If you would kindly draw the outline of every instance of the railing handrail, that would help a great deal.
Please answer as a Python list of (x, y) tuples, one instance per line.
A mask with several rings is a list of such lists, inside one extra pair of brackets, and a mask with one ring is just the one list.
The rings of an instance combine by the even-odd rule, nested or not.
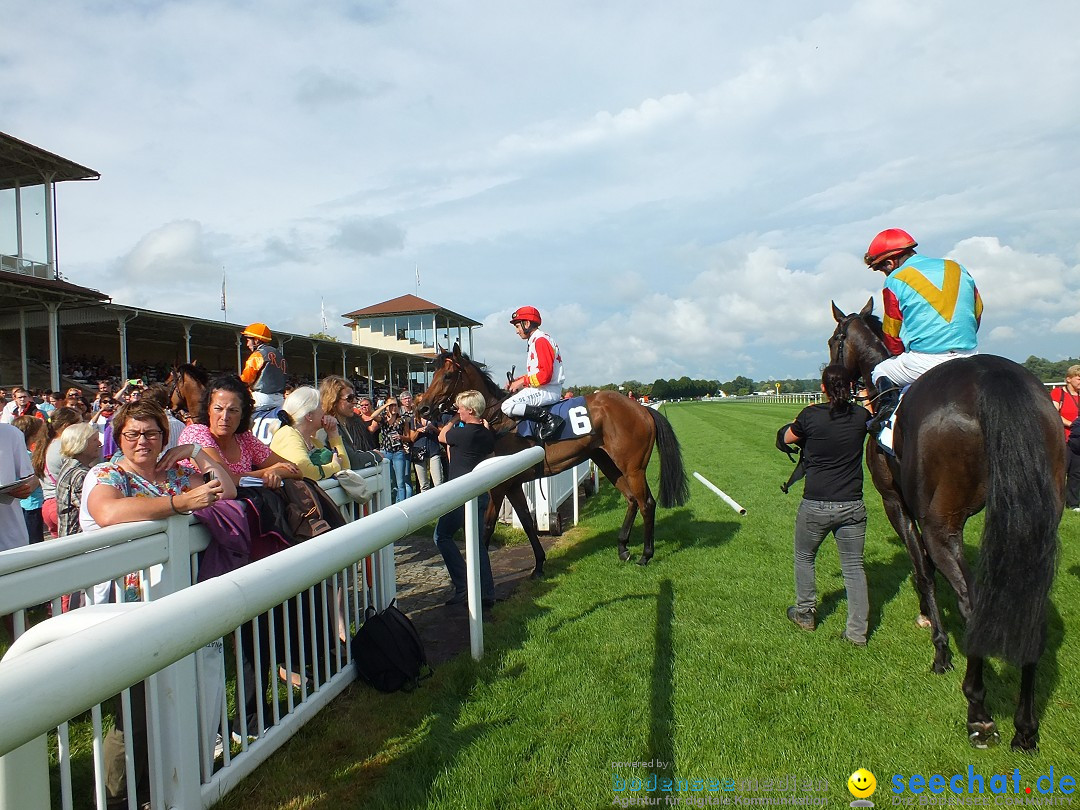
[[(0, 724), (0, 754), (4, 754), (40, 736), (85, 709), (154, 674), (355, 561), (428, 524), (500, 482), (541, 462), (544, 448), (533, 447), (511, 456), (488, 459), (471, 473), (319, 537), (312, 547), (304, 543), (251, 563), (239, 569), (173, 593), (65, 638), (62, 644), (50, 643), (8, 661), (0, 659), (0, 705), (4, 706), (4, 722)], [(26, 699), (57, 672), (69, 667), (72, 660), (80, 661), (80, 678), (64, 690), (51, 692), (47, 703)], [(117, 648), (126, 651), (123, 656), (114, 655)]]

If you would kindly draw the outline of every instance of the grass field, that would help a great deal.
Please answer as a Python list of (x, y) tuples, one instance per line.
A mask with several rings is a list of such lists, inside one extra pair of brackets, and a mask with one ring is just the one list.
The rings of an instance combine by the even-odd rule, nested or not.
[[(802, 485), (786, 496), (778, 490), (792, 466), (773, 446), (776, 429), (795, 415), (798, 407), (752, 403), (685, 403), (666, 410), (682, 444), (688, 474), (697, 470), (741, 503), (749, 513), (742, 518), (695, 480), (687, 507), (658, 513), (656, 556), (647, 567), (618, 562), (614, 545), (624, 506), (608, 484), (588, 502), (583, 523), (550, 555), (546, 580), (524, 586), (485, 629), (486, 658), (478, 663), (464, 657), (444, 665), (413, 694), (381, 695), (359, 683), (218, 806), (225, 808), (462, 808), (605, 807), (632, 797), (665, 799), (662, 790), (630, 790), (635, 778), (703, 780), (704, 788), (669, 796), (703, 800), (753, 796), (822, 797), (829, 806), (851, 802), (845, 780), (859, 766), (871, 770), (878, 779), (877, 805), (889, 804), (892, 775), (975, 774), (1020, 774), (1021, 792), (1043, 774), (1080, 776), (1080, 714), (1075, 676), (1080, 660), (1074, 629), (1080, 621), (1080, 515), (1067, 512), (1062, 522), (1062, 556), (1050, 611), (1049, 646), (1039, 669), (1038, 707), (1043, 719), (1041, 753), (1031, 757), (1009, 752), (1019, 673), (995, 661), (987, 671), (988, 705), (999, 724), (1004, 745), (980, 752), (967, 746), (964, 721), (962, 629), (951, 589), (939, 582), (957, 670), (933, 676), (929, 633), (914, 626), (918, 608), (907, 558), (867, 481), (870, 520), (865, 558), (871, 602), (869, 647), (858, 650), (839, 640), (847, 609), (835, 544), (827, 540), (818, 558), (819, 626), (815, 633), (799, 632), (783, 615), (793, 596), (791, 536)], [(764, 782), (792, 776), (814, 785), (814, 791), (769, 793)], [(968, 523), (968, 551), (975, 552), (981, 517)], [(708, 781), (729, 782), (734, 791), (708, 792)], [(630, 547), (640, 554), (640, 521)]]

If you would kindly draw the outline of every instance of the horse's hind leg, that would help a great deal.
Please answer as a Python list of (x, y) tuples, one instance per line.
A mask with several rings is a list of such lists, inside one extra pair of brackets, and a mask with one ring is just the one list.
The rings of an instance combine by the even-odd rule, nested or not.
[(637, 475), (629, 476), (629, 482), (632, 493), (632, 503), (638, 504), (643, 520), (644, 539), (643, 554), (639, 561), (639, 565), (646, 565), (654, 555), (654, 532), (655, 510), (656, 504), (646, 479), (643, 469)]
[(1014, 719), (1015, 733), (1011, 743), (1011, 749), (1028, 753), (1036, 753), (1038, 749), (1039, 733), (1039, 721), (1035, 708), (1034, 688), (1037, 663), (1032, 663), (1021, 666), (1021, 676), (1020, 697)]
[(934, 563), (925, 550), (925, 539), (904, 509), (897, 494), (891, 491), (882, 495), (883, 505), (892, 525), (904, 543), (912, 563), (916, 590), (919, 596), (921, 613), (930, 619), (932, 630), (932, 641), (936, 651), (931, 671), (940, 674), (952, 669), (951, 655), (942, 617), (936, 596)]
[(627, 500), (628, 506), (618, 537), (618, 556), (624, 562), (630, 560), (630, 553), (628, 549), (628, 542), (638, 509), (638, 504), (628, 487), (626, 477), (623, 473), (614, 463), (606, 452), (600, 450), (592, 456), (594, 462), (605, 476)]
[(546, 559), (546, 554), (540, 542), (535, 522), (529, 508), (524, 492), (520, 486), (512, 486), (507, 489), (505, 494), (518, 517), (527, 535), (534, 554), (534, 569), (530, 576), (533, 580), (540, 578), (543, 574), (543, 566)]
[(1000, 738), (995, 723), (985, 707), (985, 689), (983, 677), (984, 659), (970, 655), (962, 687), (964, 694), (968, 701), (967, 730), (971, 745), (976, 748), (987, 748), (997, 744)]

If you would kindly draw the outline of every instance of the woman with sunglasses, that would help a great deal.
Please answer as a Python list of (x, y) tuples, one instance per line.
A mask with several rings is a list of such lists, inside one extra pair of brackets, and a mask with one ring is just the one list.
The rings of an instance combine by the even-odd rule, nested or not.
[[(381, 458), (373, 441), (367, 423), (355, 413), (357, 397), (353, 388), (345, 378), (334, 374), (323, 379), (319, 387), (321, 404), (325, 414), (336, 418), (341, 439), (349, 459), (351, 469), (360, 469), (368, 463), (362, 454), (366, 452), (376, 452), (376, 458)], [(370, 400), (363, 399), (367, 404), (370, 413)]]
[(408, 429), (407, 419), (401, 413), (399, 400), (391, 395), (386, 400), (386, 413), (379, 417), (381, 450), (383, 454), (390, 462), (394, 492), (393, 502), (396, 503), (412, 496), (413, 490), (411, 483), (411, 465), (409, 461), (405, 434)]

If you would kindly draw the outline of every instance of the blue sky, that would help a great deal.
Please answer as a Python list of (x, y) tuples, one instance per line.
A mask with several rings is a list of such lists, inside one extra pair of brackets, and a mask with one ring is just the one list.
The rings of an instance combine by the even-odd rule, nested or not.
[(881, 280), (859, 261), (874, 232), (893, 225), (911, 231), (927, 255), (954, 257), (970, 267), (986, 302), (980, 348), (1022, 360), (1032, 353), (1053, 359), (1080, 354), (1080, 104), (1080, 5), (1070, 2), (860, 0), (827, 4), (690, 2), (260, 2), (78, 3), (61, 0), (6, 13), (0, 67), (0, 129), (101, 171), (101, 181), (59, 187), (60, 268), (70, 280), (109, 292), (115, 301), (217, 318), (222, 266), (229, 270), (229, 319), (302, 332), (320, 330), (320, 302), (325, 299), (332, 332), (346, 337), (333, 316), (410, 292), (481, 321), (476, 354), (496, 372), (523, 362), (523, 346), (505, 321), (516, 306), (535, 304), (560, 344), (571, 384), (664, 378), (804, 377), (817, 375), (831, 330), (830, 299), (848, 311), (879, 295)]

